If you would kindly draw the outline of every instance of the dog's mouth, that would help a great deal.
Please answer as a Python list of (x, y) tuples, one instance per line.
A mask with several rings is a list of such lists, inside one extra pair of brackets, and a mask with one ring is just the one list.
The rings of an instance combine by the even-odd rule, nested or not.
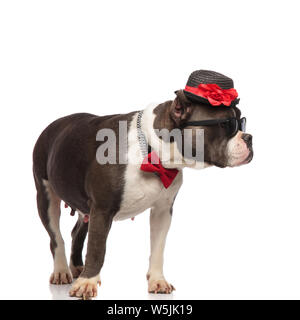
[(253, 158), (254, 153), (253, 155), (253, 150), (251, 147), (249, 150), (249, 153), (247, 157), (242, 163), (243, 164), (247, 164), (251, 162)]
[(204, 161), (207, 163), (214, 166), (221, 168), (230, 167), (234, 167), (239, 166), (250, 163), (252, 161), (253, 157), (253, 149), (251, 148), (249, 148), (249, 152), (244, 160), (243, 159), (240, 163), (233, 165), (229, 164), (231, 163), (220, 161), (214, 161), (212, 160), (208, 161)]
[(244, 165), (250, 163), (253, 158), (253, 150), (251, 146), (248, 150), (249, 150), (249, 152), (246, 158), (242, 161), (236, 165), (234, 166), (239, 166)]

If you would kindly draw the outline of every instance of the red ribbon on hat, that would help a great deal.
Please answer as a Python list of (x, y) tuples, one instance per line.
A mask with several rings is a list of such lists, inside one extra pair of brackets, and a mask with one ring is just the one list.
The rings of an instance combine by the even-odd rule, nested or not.
[(175, 169), (167, 169), (163, 167), (159, 158), (155, 151), (153, 151), (147, 155), (144, 159), (140, 168), (142, 171), (149, 172), (153, 172), (158, 174), (165, 188), (168, 188), (172, 183), (176, 176), (179, 170)]
[(217, 84), (200, 84), (196, 87), (185, 86), (185, 91), (189, 92), (196, 95), (204, 98), (208, 100), (210, 104), (214, 106), (218, 106), (222, 104), (226, 106), (230, 106), (232, 101), (233, 101), (238, 97), (238, 93), (237, 92), (234, 88), (228, 89), (224, 89), (220, 88)]

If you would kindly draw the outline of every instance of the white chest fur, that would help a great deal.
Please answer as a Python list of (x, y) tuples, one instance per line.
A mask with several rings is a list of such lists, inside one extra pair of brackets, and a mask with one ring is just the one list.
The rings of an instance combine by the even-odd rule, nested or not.
[(137, 131), (136, 127), (137, 113), (131, 122), (128, 133), (128, 164), (125, 172), (124, 183), (125, 183), (123, 197), (120, 210), (115, 216), (113, 220), (122, 220), (131, 218), (151, 207), (158, 201), (162, 200), (168, 202), (173, 201), (173, 199), (181, 185), (182, 181), (182, 172), (180, 171), (169, 188), (165, 189), (159, 177), (154, 174), (141, 171), (140, 166), (143, 160), (137, 138)]

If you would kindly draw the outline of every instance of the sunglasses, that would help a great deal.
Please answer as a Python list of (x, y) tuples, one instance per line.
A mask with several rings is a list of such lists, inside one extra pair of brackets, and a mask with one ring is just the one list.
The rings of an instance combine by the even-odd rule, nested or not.
[(247, 131), (246, 130), (246, 118), (244, 117), (240, 119), (235, 118), (223, 119), (216, 119), (197, 121), (193, 121), (184, 123), (183, 127), (190, 126), (215, 126), (217, 125), (223, 128), (225, 128), (228, 136), (234, 136), (239, 130), (243, 132)]

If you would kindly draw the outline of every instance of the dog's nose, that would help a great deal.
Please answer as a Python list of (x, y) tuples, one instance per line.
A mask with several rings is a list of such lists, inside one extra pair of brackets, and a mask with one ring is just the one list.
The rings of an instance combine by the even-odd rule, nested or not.
[(252, 135), (248, 134), (244, 134), (243, 133), (242, 138), (245, 142), (248, 147), (252, 147)]

